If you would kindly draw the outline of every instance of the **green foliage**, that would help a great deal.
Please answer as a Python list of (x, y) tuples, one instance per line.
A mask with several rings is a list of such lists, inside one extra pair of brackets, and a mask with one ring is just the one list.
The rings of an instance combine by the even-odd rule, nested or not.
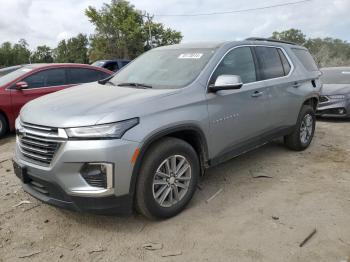
[(34, 63), (51, 63), (53, 62), (52, 49), (49, 47), (45, 45), (41, 45), (43, 46), (38, 46), (36, 50), (33, 53), (31, 57), (31, 62)]
[[(86, 14), (91, 22), (95, 25), (95, 34), (91, 36), (90, 60), (93, 61), (101, 59), (122, 58), (134, 58), (150, 48), (149, 39), (149, 24), (144, 22), (141, 12), (127, 1), (123, 0), (112, 0), (110, 4), (104, 4), (102, 8), (98, 10), (91, 6), (86, 10)], [(151, 21), (150, 25), (153, 38), (153, 46), (158, 46), (177, 43), (181, 41), (182, 37), (181, 33), (169, 28), (164, 28), (164, 25), (160, 23), (154, 23)]]
[(53, 50), (54, 58), (55, 62), (62, 63), (89, 63), (88, 54), (87, 56), (88, 50), (88, 44), (89, 44), (87, 36), (83, 34), (78, 34), (77, 36), (69, 39), (60, 41), (57, 47)]
[(300, 45), (303, 45), (306, 41), (306, 37), (302, 32), (301, 30), (295, 29), (294, 30), (293, 28), (286, 31), (278, 32), (273, 32), (271, 39), (272, 37), (272, 39), (288, 41), (296, 43)]
[(153, 47), (157, 47), (166, 45), (170, 45), (180, 43), (183, 37), (181, 33), (175, 30), (173, 30), (169, 28), (165, 28), (163, 24), (162, 23), (146, 22), (144, 25), (144, 30), (146, 34), (145, 38), (147, 39), (147, 43), (145, 48), (148, 49), (150, 48), (149, 41), (149, 26), (151, 29), (152, 41), (152, 45)]
[(91, 36), (91, 43), (90, 58), (92, 61), (100, 59), (123, 58), (134, 58), (143, 52), (144, 41), (145, 41), (142, 29), (143, 19), (140, 11), (136, 10), (133, 5), (129, 4), (129, 2), (122, 0), (112, 0), (110, 4), (104, 4), (102, 8), (98, 11), (93, 7), (88, 7), (86, 13), (91, 23), (95, 24), (95, 34)]
[(23, 39), (22, 38), (19, 42), (13, 45), (9, 42), (4, 42), (0, 47), (0, 67), (7, 66), (30, 63), (29, 62), (30, 56), (30, 51), (29, 51), (27, 42)]
[(274, 32), (271, 38), (279, 40), (290, 41), (304, 46), (309, 49), (315, 60), (320, 67), (333, 66), (350, 66), (350, 44), (347, 42), (339, 39), (327, 38), (307, 38), (300, 30), (294, 29), (288, 29), (290, 30), (279, 32)]
[(111, 0), (110, 4), (104, 4), (100, 10), (98, 10), (91, 6), (86, 9), (85, 13), (91, 22), (95, 27), (95, 33), (88, 38), (83, 34), (79, 34), (75, 37), (69, 39), (60, 41), (57, 47), (53, 49), (45, 45), (37, 47), (35, 51), (30, 52), (27, 42), (23, 39), (13, 45), (9, 42), (2, 43), (0, 47), (0, 67), (4, 67), (14, 65), (32, 63), (49, 63), (53, 62), (64, 63), (87, 63), (102, 59), (125, 58), (134, 58), (151, 48), (149, 33), (149, 29), (151, 29), (152, 37), (152, 47), (174, 44), (181, 42), (182, 36), (180, 32), (167, 28), (163, 24), (150, 21), (145, 23), (143, 14), (126, 0)]

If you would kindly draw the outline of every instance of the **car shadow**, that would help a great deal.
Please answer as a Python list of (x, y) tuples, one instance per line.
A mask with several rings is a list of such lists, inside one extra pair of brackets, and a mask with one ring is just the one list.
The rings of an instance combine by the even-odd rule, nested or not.
[[(198, 189), (192, 200), (182, 213), (172, 218), (165, 220), (152, 221), (135, 212), (130, 215), (124, 216), (111, 216), (74, 212), (53, 207), (50, 207), (57, 216), (63, 216), (65, 221), (71, 220), (78, 224), (84, 225), (93, 228), (98, 228), (102, 227), (107, 230), (112, 230), (117, 228), (121, 232), (130, 230), (130, 228), (135, 228), (136, 233), (142, 231), (144, 227), (151, 227), (155, 224), (178, 219), (182, 216), (187, 217), (198, 212), (202, 212), (202, 208), (207, 208), (208, 203), (206, 201), (221, 188), (228, 186), (228, 190), (231, 185), (237, 186), (243, 184), (248, 185), (252, 183), (256, 183), (258, 179), (253, 179), (253, 173), (260, 172), (249, 163), (259, 162), (263, 163), (265, 159), (271, 157), (271, 150), (274, 152), (273, 155), (280, 155), (292, 153), (283, 145), (283, 139), (277, 139), (261, 147), (234, 158), (207, 170), (204, 176), (200, 178)], [(261, 181), (259, 188), (261, 192), (267, 190), (277, 182), (277, 178), (275, 181), (265, 179), (265, 182)]]
[(350, 118), (340, 118), (324, 117), (316, 117), (317, 121), (321, 122), (338, 123), (346, 123), (350, 122)]

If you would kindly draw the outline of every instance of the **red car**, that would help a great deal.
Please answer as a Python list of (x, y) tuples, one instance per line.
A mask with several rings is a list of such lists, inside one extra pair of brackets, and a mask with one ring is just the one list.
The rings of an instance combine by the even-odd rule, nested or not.
[(107, 78), (109, 76), (114, 73), (106, 69), (82, 64), (28, 64), (10, 73), (0, 77), (0, 137), (4, 136), (6, 132), (14, 130), (15, 125), (15, 121), (23, 105), (34, 99), (44, 95), (83, 83), (92, 82)]

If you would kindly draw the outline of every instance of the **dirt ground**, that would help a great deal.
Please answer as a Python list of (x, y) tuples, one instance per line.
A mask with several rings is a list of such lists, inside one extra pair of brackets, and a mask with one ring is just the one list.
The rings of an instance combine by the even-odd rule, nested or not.
[[(303, 152), (293, 152), (286, 149), (279, 140), (275, 142), (209, 170), (201, 182), (201, 190), (197, 191), (193, 200), (184, 212), (169, 220), (154, 222), (137, 215), (126, 217), (110, 217), (76, 213), (55, 208), (41, 203), (22, 191), (19, 180), (14, 176), (10, 160), (6, 161), (12, 154), (15, 139), (13, 135), (0, 141), (0, 233), (0, 261), (171, 261), (235, 261), (239, 262), (252, 261), (335, 261), (350, 262), (350, 121), (335, 121), (323, 120), (318, 122), (314, 141), (309, 149)], [(318, 232), (302, 247), (298, 246), (312, 231), (315, 227)], [(206, 201), (218, 191), (221, 191), (213, 200)], [(30, 201), (18, 206), (21, 201)]]

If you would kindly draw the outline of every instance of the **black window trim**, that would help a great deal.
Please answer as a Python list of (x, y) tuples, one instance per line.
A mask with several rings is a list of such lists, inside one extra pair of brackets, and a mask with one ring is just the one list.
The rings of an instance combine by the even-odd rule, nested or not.
[[(282, 51), (281, 49), (277, 50), (280, 51), (280, 52), (278, 52), (279, 57), (281, 62), (284, 74), (286, 77), (286, 68), (285, 68), (281, 54), (281, 53), (281, 51), (283, 56), (284, 55)], [(289, 65), (291, 68), (291, 64), (290, 66), (288, 59), (286, 58)]]
[[(287, 78), (293, 73), (295, 68), (294, 64), (290, 58), (288, 54), (283, 47), (271, 45), (257, 44), (247, 44), (245, 45), (241, 45), (235, 46), (226, 51), (225, 53), (218, 62), (212, 71), (207, 81), (207, 92), (209, 92), (209, 84), (212, 77), (217, 68), (228, 53), (235, 49), (242, 47), (249, 47), (254, 50), (254, 52), (252, 51), (253, 55), (254, 63), (257, 63), (256, 59), (257, 59), (255, 52), (255, 48), (253, 47), (267, 47), (279, 49), (281, 50), (287, 59), (291, 67), (289, 74), (281, 77), (273, 78), (262, 80), (260, 80), (261, 73), (259, 67), (255, 69), (259, 77), (257, 81), (252, 82), (243, 84), (243, 86), (269, 81), (278, 79)], [(257, 64), (254, 65), (257, 66)]]
[(16, 89), (15, 85), (20, 82), (24, 81), (25, 78), (29, 77), (34, 74), (50, 70), (57, 69), (64, 69), (65, 73), (65, 80), (66, 80), (64, 85), (60, 85), (44, 87), (28, 88), (23, 89), (21, 90), (22, 92), (39, 89), (44, 89), (62, 87), (68, 87), (73, 85), (71, 84), (67, 84), (67, 71), (65, 67), (50, 67), (46, 68), (43, 68), (35, 71), (33, 70), (32, 74), (26, 76), (17, 81), (5, 90), (16, 90)]

